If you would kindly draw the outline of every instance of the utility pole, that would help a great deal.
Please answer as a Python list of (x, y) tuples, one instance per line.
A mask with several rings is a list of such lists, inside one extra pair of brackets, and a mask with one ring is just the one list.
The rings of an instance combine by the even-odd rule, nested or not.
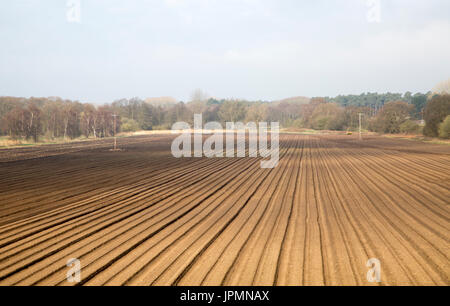
[(363, 113), (359, 113), (359, 140), (362, 140), (362, 117)]
[(119, 116), (115, 114), (111, 115), (114, 117), (114, 151), (118, 150), (117, 149), (117, 145), (116, 132), (116, 117)]

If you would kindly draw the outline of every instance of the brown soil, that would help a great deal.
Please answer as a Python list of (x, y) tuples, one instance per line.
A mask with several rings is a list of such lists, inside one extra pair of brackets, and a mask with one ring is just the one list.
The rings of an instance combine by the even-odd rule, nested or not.
[(356, 136), (332, 135), (280, 135), (280, 164), (274, 169), (260, 169), (260, 159), (247, 158), (198, 159), (194, 158), (174, 159), (170, 153), (171, 136), (162, 135), (133, 137), (118, 140), (121, 151), (110, 152), (112, 140), (73, 144), (4, 150), (0, 151), (0, 285), (74, 285), (66, 281), (67, 262), (71, 257), (81, 260), (81, 285), (377, 285), (368, 282), (366, 262), (372, 257), (381, 260), (382, 285), (450, 285), (450, 147), (370, 136), (360, 143)]

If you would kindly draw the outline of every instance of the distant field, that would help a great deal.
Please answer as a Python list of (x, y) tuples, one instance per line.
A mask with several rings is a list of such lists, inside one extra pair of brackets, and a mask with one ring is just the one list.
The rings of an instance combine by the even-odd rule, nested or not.
[(0, 285), (71, 285), (66, 281), (67, 261), (71, 258), (80, 259), (82, 267), (82, 285), (377, 285), (368, 282), (366, 262), (371, 258), (380, 259), (382, 271), (382, 285), (450, 285), (450, 146), (369, 136), (361, 143), (355, 136), (280, 134), (280, 164), (274, 169), (260, 169), (260, 158), (176, 159), (169, 154), (173, 136), (160, 134), (130, 137), (119, 139), (120, 152), (110, 152), (112, 139), (86, 142), (0, 150)]

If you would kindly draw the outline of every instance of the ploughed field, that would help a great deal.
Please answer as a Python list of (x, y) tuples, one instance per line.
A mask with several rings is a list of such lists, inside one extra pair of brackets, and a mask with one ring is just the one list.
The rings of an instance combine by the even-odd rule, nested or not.
[[(167, 135), (133, 137), (119, 140), (120, 152), (110, 152), (111, 140), (0, 151), (0, 285), (77, 285), (67, 281), (68, 259), (79, 258), (81, 265), (81, 285), (450, 285), (450, 147), (368, 136), (362, 143), (353, 136), (314, 136), (281, 134), (280, 139), (280, 163), (275, 169), (260, 169), (260, 158), (173, 158), (170, 151), (173, 136)], [(380, 259), (382, 283), (368, 283), (366, 262), (372, 258)]]

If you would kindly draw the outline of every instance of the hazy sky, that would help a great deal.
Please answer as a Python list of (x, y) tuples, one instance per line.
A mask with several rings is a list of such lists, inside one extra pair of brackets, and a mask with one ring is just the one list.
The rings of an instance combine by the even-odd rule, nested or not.
[(182, 100), (188, 99), (195, 88), (200, 88), (216, 97), (273, 100), (293, 96), (331, 96), (369, 91), (383, 92), (428, 91), (437, 83), (450, 77), (450, 0), (381, 0), (381, 22), (369, 22), (367, 13), (376, 11), (364, 0), (81, 0), (81, 23), (69, 22), (67, 18), (67, 0), (1, 0), (0, 7), (0, 96), (56, 96), (88, 102), (109, 102), (119, 98), (169, 96)]

